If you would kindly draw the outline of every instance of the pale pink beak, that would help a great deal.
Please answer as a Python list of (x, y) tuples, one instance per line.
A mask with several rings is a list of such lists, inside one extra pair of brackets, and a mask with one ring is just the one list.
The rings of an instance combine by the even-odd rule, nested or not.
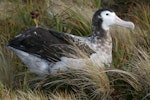
[(134, 27), (135, 27), (133, 23), (129, 21), (125, 21), (121, 19), (116, 15), (115, 18), (115, 24), (121, 26), (128, 27), (126, 28), (134, 29)]

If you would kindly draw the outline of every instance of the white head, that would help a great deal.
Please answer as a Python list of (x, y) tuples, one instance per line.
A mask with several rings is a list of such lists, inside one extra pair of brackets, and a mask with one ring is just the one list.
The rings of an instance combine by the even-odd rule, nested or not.
[(118, 25), (126, 27), (132, 29), (134, 29), (134, 24), (133, 23), (129, 21), (125, 21), (119, 18), (115, 13), (116, 12), (113, 12), (109, 10), (105, 9), (100, 9), (102, 10), (98, 10), (93, 17), (93, 18), (96, 17), (98, 17), (95, 19), (103, 21), (101, 23), (101, 25), (102, 29), (107, 30), (105, 31), (109, 30), (109, 27), (113, 25)]

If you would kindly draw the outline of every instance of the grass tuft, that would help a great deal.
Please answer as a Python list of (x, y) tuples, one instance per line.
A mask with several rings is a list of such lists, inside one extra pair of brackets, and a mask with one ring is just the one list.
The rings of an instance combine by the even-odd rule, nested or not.
[[(25, 0), (21, 1), (11, 0), (2, 0), (0, 3), (1, 8), (0, 9), (0, 99), (5, 100), (15, 100), (19, 98), (21, 100), (37, 100), (44, 99), (44, 100), (48, 98), (54, 100), (62, 99), (69, 100), (74, 99), (72, 100), (82, 99), (86, 100), (113, 99), (124, 99), (129, 100), (133, 99), (138, 100), (143, 100), (148, 99), (150, 91), (150, 35), (150, 9), (149, 4), (146, 0), (138, 2), (138, 0), (132, 1), (131, 0), (127, 1), (116, 2), (115, 0), (110, 0), (112, 4), (116, 3), (115, 8), (120, 2), (122, 9), (123, 14), (118, 14), (121, 16), (131, 20), (135, 23), (135, 30), (131, 31), (120, 27), (113, 27), (111, 30), (111, 34), (114, 41), (113, 44), (113, 62), (109, 68), (103, 66), (99, 67), (101, 65), (96, 65), (91, 61), (87, 59), (87, 55), (79, 50), (79, 54), (86, 58), (86, 67), (80, 70), (70, 69), (68, 71), (53, 75), (49, 75), (46, 77), (42, 77), (42, 78), (30, 73), (28, 73), (26, 68), (18, 58), (6, 47), (8, 40), (12, 38), (28, 28), (35, 26), (33, 20), (31, 19), (30, 12), (34, 10), (38, 10), (40, 14), (39, 18), (38, 18), (40, 26), (46, 27), (50, 29), (54, 29), (58, 31), (65, 32), (72, 34), (83, 36), (90, 36), (92, 31), (91, 26), (91, 19), (94, 12), (97, 8), (101, 8), (102, 3), (101, 0), (79, 0), (75, 1), (59, 0), (58, 1), (54, 0)], [(125, 3), (129, 7), (124, 7)]]

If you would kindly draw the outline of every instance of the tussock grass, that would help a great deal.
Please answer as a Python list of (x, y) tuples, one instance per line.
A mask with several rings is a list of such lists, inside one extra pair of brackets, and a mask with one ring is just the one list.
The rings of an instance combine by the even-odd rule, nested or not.
[(73, 93), (68, 94), (68, 93), (61, 92), (63, 93), (60, 92), (59, 94), (58, 92), (55, 94), (51, 94), (51, 97), (48, 98), (51, 100), (77, 100), (81, 98), (79, 96), (77, 99)]
[[(101, 76), (100, 78), (100, 75), (96, 77), (93, 78), (95, 78), (94, 80), (90, 75), (86, 75), (90, 73), (85, 73), (84, 71), (75, 71), (71, 70), (71, 71), (64, 73), (58, 74), (55, 76), (50, 76), (52, 77), (48, 76), (44, 81), (42, 80), (41, 82), (37, 83), (36, 84), (37, 88), (39, 88), (45, 91), (51, 91), (55, 92), (60, 91), (67, 91), (67, 93), (73, 92), (75, 96), (79, 98), (80, 96), (80, 99), (89, 98), (89, 99), (102, 98), (102, 97), (100, 96), (104, 96), (103, 99), (104, 97), (106, 98), (105, 94), (106, 95), (107, 91), (106, 90), (110, 88), (108, 87), (107, 86), (107, 84), (104, 84), (104, 81), (105, 83), (107, 79), (104, 79)], [(95, 79), (102, 79), (104, 80), (96, 80)], [(97, 84), (100, 81), (101, 83)], [(101, 86), (103, 85), (102, 84), (104, 85), (106, 86)], [(109, 84), (108, 85), (109, 86)]]
[[(75, 1), (60, 0), (56, 2), (57, 1), (42, 0), (40, 1), (26, 0), (26, 2), (19, 2), (12, 0), (4, 0), (5, 2), (9, 2), (9, 6), (13, 5), (11, 13), (6, 8), (5, 15), (9, 15), (4, 19), (0, 19), (0, 99), (7, 100), (15, 100), (18, 98), (21, 100), (35, 100), (46, 99), (48, 98), (52, 100), (71, 100), (86, 99), (84, 100), (113, 99), (125, 99), (129, 100), (134, 99), (140, 100), (141, 99), (146, 99), (149, 97), (150, 89), (150, 37), (150, 12), (150, 8), (148, 3), (144, 3), (134, 2), (135, 6), (131, 8), (129, 7), (127, 11), (129, 11), (126, 19), (131, 19), (136, 23), (136, 27), (134, 31), (132, 31), (122, 28), (118, 27), (114, 27), (110, 30), (114, 41), (113, 46), (113, 62), (109, 68), (103, 66), (99, 67), (101, 65), (96, 65), (91, 61), (87, 59), (85, 61), (87, 65), (86, 67), (80, 70), (70, 69), (65, 72), (61, 72), (57, 74), (53, 75), (49, 75), (46, 77), (37, 77), (36, 75), (27, 73), (26, 67), (22, 63), (13, 53), (6, 48), (8, 40), (29, 27), (33, 27), (34, 23), (30, 16), (30, 12), (37, 9), (40, 13), (39, 21), (41, 26), (77, 35), (86, 36), (90, 36), (92, 31), (91, 26), (91, 18), (94, 11), (99, 8), (102, 2), (97, 0), (93, 0), (89, 1), (85, 0)], [(79, 50), (79, 51), (83, 57), (87, 58), (87, 56)], [(45, 1), (48, 2), (50, 3), (45, 5)], [(14, 13), (14, 8), (16, 9)], [(13, 16), (8, 16), (11, 14)]]
[(2, 83), (9, 85), (11, 85), (13, 78), (13, 73), (12, 69), (10, 65), (11, 65), (11, 61), (9, 64), (9, 61), (5, 60), (9, 58), (5, 58), (2, 52), (0, 52), (1, 57), (0, 62), (1, 63), (0, 66), (0, 77), (1, 75), (0, 79)]
[(70, 94), (62, 92), (57, 92), (56, 94), (50, 93), (49, 96), (47, 96), (43, 93), (39, 91), (35, 91), (29, 90), (26, 92), (25, 92), (21, 90), (14, 91), (6, 90), (4, 91), (3, 92), (1, 96), (3, 99), (1, 100), (19, 100), (17, 99), (22, 100), (48, 100), (46, 99), (55, 100), (79, 100), (73, 95), (75, 94), (71, 94), (70, 92)]
[(15, 100), (19, 99), (20, 100), (46, 100), (47, 99), (47, 95), (46, 97), (42, 92), (27, 90), (29, 91), (25, 92), (21, 90), (14, 91), (6, 90), (5, 89), (4, 94), (3, 92), (1, 98), (2, 96), (3, 100)]
[(150, 88), (149, 85), (150, 87), (150, 82), (149, 77), (150, 79), (150, 72), (149, 74), (150, 70), (150, 58), (148, 52), (145, 51), (141, 48), (137, 49), (136, 47), (137, 51), (137, 56), (135, 56), (135, 60), (131, 63), (133, 67), (133, 69), (132, 69), (135, 74), (136, 72), (137, 76), (138, 74), (140, 79), (141, 77), (140, 82), (146, 86), (142, 87), (145, 88), (146, 87), (149, 92)]

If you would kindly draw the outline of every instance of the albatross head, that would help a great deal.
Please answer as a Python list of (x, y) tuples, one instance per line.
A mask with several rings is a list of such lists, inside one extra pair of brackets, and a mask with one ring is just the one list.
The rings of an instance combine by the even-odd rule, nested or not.
[(125, 21), (119, 18), (115, 13), (115, 12), (105, 9), (101, 9), (97, 11), (96, 11), (93, 17), (92, 21), (94, 26), (102, 27), (100, 28), (103, 29), (105, 31), (109, 30), (109, 27), (115, 25), (117, 25), (125, 27), (132, 29), (134, 29), (134, 24), (133, 23), (129, 21)]

